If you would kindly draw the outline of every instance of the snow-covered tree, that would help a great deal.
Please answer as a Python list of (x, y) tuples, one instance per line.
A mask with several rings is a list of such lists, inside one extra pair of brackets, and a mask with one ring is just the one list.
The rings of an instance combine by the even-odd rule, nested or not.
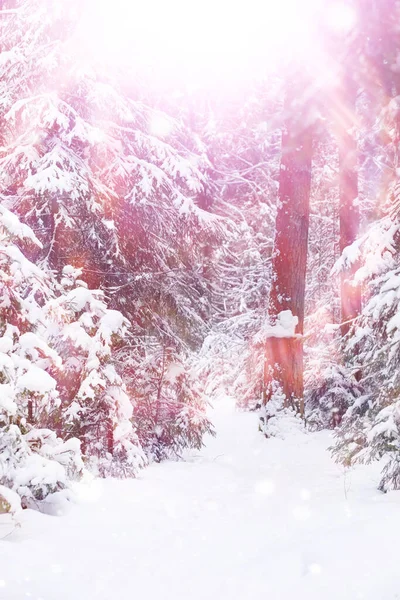
[(233, 395), (241, 408), (253, 408), (260, 402), (263, 377), (263, 350), (256, 338), (265, 320), (270, 282), (270, 263), (272, 250), (278, 182), (281, 132), (279, 127), (282, 109), (282, 95), (279, 78), (271, 77), (264, 80), (247, 82), (233, 94), (229, 92), (214, 97), (201, 92), (190, 98), (192, 109), (189, 120), (204, 143), (210, 163), (209, 175), (213, 192), (212, 210), (221, 216), (228, 217), (234, 224), (231, 234), (213, 253), (212, 267), (207, 271), (211, 282), (210, 291), (212, 298), (211, 330), (205, 339), (200, 355), (203, 376), (207, 381), (207, 389), (213, 397), (223, 392)]
[(81, 271), (67, 265), (63, 270), (62, 286), (65, 293), (48, 302), (45, 308), (53, 324), (50, 339), (64, 360), (64, 367), (61, 376), (62, 387), (60, 412), (52, 421), (55, 428), (61, 425), (63, 438), (77, 437), (81, 440), (83, 453), (101, 475), (132, 476), (146, 463), (132, 424), (132, 406), (123, 381), (115, 366), (115, 348), (122, 343), (129, 323), (120, 312), (107, 308), (103, 292), (99, 290), (90, 290), (79, 278)]
[[(82, 56), (75, 39), (81, 8), (76, 1), (64, 5), (48, 0), (18, 0), (16, 12), (1, 27), (1, 42), (5, 51), (1, 62), (0, 115), (2, 126), (2, 145), (0, 149), (0, 186), (8, 208), (18, 213), (21, 219), (33, 228), (43, 247), (29, 252), (29, 256), (46, 270), (51, 269), (60, 279), (65, 264), (81, 269), (81, 277), (91, 289), (101, 289), (109, 295), (109, 307), (121, 311), (139, 335), (152, 336), (184, 353), (200, 345), (207, 332), (210, 313), (210, 282), (204, 275), (206, 262), (211, 262), (213, 248), (225, 235), (225, 218), (208, 211), (207, 195), (209, 163), (202, 146), (180, 119), (167, 114), (150, 99), (142, 100), (139, 86), (130, 86), (93, 56)], [(104, 412), (110, 403), (120, 406), (120, 419), (128, 419), (127, 403), (119, 376), (108, 367), (97, 383), (98, 372), (85, 367), (86, 387), (81, 382), (74, 392), (79, 396), (77, 403), (83, 406), (95, 387), (109, 386), (115, 390), (104, 402)], [(60, 351), (64, 359), (73, 362), (75, 340), (70, 340), (68, 349)], [(63, 377), (58, 373), (63, 399), (66, 388)], [(64, 310), (66, 298), (55, 301)], [(96, 355), (93, 361), (101, 365), (102, 357)], [(115, 398), (117, 387), (122, 397)]]
[[(3, 31), (4, 45), (9, 49), (2, 64), (2, 118), (5, 133), (0, 162), (2, 172), (0, 184), (8, 198), (8, 202), (37, 233), (45, 248), (38, 257), (60, 273), (65, 263), (84, 268), (83, 277), (91, 287), (103, 286), (113, 290), (112, 303), (131, 320), (139, 322), (145, 329), (198, 344), (205, 329), (207, 288), (201, 276), (205, 247), (223, 234), (223, 220), (199, 207), (207, 181), (207, 161), (178, 120), (126, 93), (121, 82), (99, 63), (85, 61), (71, 49), (77, 10), (75, 1), (68, 7), (58, 7), (52, 2), (36, 0), (33, 7), (32, 2), (23, 2), (15, 17)], [(57, 25), (58, 21), (63, 24), (61, 33)], [(23, 85), (12, 84), (17, 78)]]
[(150, 460), (160, 461), (169, 457), (181, 457), (184, 450), (192, 448), (200, 449), (203, 444), (203, 438), (206, 433), (213, 434), (213, 429), (207, 415), (208, 402), (205, 395), (199, 370), (196, 366), (193, 354), (189, 353), (185, 355), (166, 343), (162, 345), (153, 337), (144, 340), (139, 344), (136, 338), (136, 348), (122, 347), (118, 354), (119, 359), (123, 365), (123, 371), (133, 403), (133, 419), (141, 445)]
[(60, 402), (56, 381), (50, 374), (51, 370), (61, 367), (60, 355), (46, 343), (46, 331), (49, 326), (43, 307), (52, 295), (49, 279), (43, 271), (27, 259), (16, 244), (40, 244), (32, 231), (2, 205), (0, 205), (0, 425), (0, 483), (15, 490), (22, 498), (24, 506), (35, 506), (49, 495), (67, 489), (70, 478), (78, 476), (83, 467), (80, 454), (80, 442), (72, 437), (66, 444), (50, 430), (41, 428), (47, 423), (48, 415), (58, 409)]
[(370, 298), (365, 307), (359, 320), (355, 323), (353, 337), (348, 343), (348, 352), (352, 351), (353, 345), (357, 345), (357, 360), (353, 361), (360, 371), (364, 393), (349, 408), (343, 420), (335, 450), (338, 459), (348, 463), (359, 462), (366, 462), (386, 456), (391, 458), (380, 484), (382, 490), (397, 489), (399, 482), (398, 459), (400, 454), (399, 431), (398, 367), (399, 324), (398, 320), (400, 271), (398, 266), (397, 233), (400, 225), (390, 219), (386, 219), (372, 227), (364, 243), (371, 249), (366, 260), (364, 274), (369, 273), (369, 290)]

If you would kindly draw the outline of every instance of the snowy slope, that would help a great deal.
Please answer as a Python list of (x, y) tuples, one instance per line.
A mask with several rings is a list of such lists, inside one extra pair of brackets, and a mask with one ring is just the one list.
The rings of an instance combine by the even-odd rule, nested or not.
[(288, 600), (294, 598), (298, 600), (391, 600), (400, 597), (400, 581), (397, 546), (400, 535), (400, 493), (381, 495), (375, 488), (378, 478), (377, 467), (359, 468), (345, 475), (343, 469), (333, 463), (324, 448), (331, 442), (328, 433), (308, 434), (295, 429), (288, 440), (265, 440), (257, 433), (256, 415), (235, 413), (227, 400), (219, 405), (214, 417), (219, 437), (208, 441), (206, 448), (185, 463), (168, 463), (150, 466), (137, 480), (96, 482), (79, 488), (81, 503), (72, 506), (66, 515), (54, 517), (24, 510), (21, 527), (0, 544), (0, 600), (119, 600), (139, 598), (147, 600)]

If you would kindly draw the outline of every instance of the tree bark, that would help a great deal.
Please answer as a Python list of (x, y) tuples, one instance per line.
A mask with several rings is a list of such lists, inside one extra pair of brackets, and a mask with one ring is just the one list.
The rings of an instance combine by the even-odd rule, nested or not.
[(111, 418), (109, 418), (107, 425), (107, 452), (112, 456), (114, 452), (114, 432), (113, 423)]
[[(339, 100), (335, 118), (339, 151), (339, 211), (340, 233), (340, 252), (342, 253), (346, 247), (350, 245), (357, 239), (360, 225), (360, 214), (358, 202), (358, 149), (354, 130), (356, 123), (356, 107), (357, 87), (350, 73), (346, 72), (342, 78), (341, 90), (338, 95)], [(342, 337), (347, 335), (354, 320), (361, 312), (361, 290), (360, 285), (354, 285), (354, 279), (355, 273), (358, 268), (357, 261), (341, 272), (341, 331)]]
[(272, 326), (276, 322), (278, 314), (289, 309), (298, 320), (295, 337), (274, 337), (272, 333), (266, 343), (266, 363), (264, 389), (264, 403), (269, 402), (277, 386), (283, 393), (285, 406), (293, 406), (303, 415), (303, 346), (302, 337), (304, 325), (305, 290), (310, 198), (312, 153), (312, 128), (306, 103), (299, 100), (304, 89), (300, 85), (292, 84), (285, 102), (285, 121), (282, 136), (282, 151), (279, 190), (279, 198), (272, 265), (272, 285), (269, 301), (269, 316)]

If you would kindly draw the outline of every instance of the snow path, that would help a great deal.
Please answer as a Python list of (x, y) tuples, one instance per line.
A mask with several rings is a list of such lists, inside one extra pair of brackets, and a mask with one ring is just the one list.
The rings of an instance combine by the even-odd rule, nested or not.
[(65, 516), (53, 517), (24, 510), (22, 527), (0, 545), (0, 600), (132, 600), (293, 600), (391, 600), (400, 597), (400, 580), (398, 542), (400, 535), (400, 494), (383, 495), (376, 491), (378, 472), (375, 467), (357, 469), (345, 476), (342, 469), (333, 463), (324, 448), (331, 442), (328, 433), (306, 434), (295, 430), (288, 440), (266, 440), (258, 433), (255, 415), (235, 413), (227, 400), (218, 406), (214, 419), (219, 435), (185, 463), (168, 463), (150, 466), (138, 480), (96, 482), (90, 487), (82, 487), (83, 502), (73, 506)]

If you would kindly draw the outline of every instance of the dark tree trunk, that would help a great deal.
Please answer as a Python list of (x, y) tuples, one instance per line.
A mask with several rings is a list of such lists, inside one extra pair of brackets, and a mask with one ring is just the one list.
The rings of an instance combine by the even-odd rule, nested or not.
[(111, 455), (113, 455), (114, 451), (114, 437), (113, 424), (112, 419), (109, 419), (107, 425), (107, 452)]
[(28, 416), (27, 420), (30, 425), (34, 424), (33, 411), (33, 401), (31, 397), (28, 401)]
[(297, 319), (296, 336), (288, 337), (268, 337), (266, 345), (266, 358), (264, 403), (269, 401), (276, 385), (284, 392), (286, 406), (294, 406), (302, 415), (303, 411), (303, 345), (302, 338), (304, 323), (305, 289), (309, 217), (312, 153), (312, 127), (308, 120), (308, 115), (300, 98), (305, 89), (297, 85), (293, 85), (286, 100), (285, 107), (286, 118), (282, 135), (282, 154), (279, 187), (279, 202), (277, 214), (272, 267), (273, 278), (269, 302), (269, 315), (272, 326), (276, 321), (280, 312), (290, 310)]

